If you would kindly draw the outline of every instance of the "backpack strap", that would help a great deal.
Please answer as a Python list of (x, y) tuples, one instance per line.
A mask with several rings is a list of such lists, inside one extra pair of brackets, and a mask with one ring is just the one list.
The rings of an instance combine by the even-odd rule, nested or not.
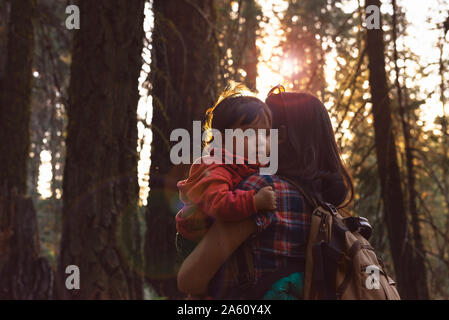
[[(312, 245), (318, 237), (320, 224), (321, 224), (321, 219), (318, 215), (312, 214), (308, 240), (306, 248), (305, 257), (305, 266), (304, 289), (304, 299), (311, 299), (312, 295), (313, 295), (312, 290), (312, 283), (314, 279), (312, 277), (314, 266), (314, 250), (315, 252), (319, 249), (314, 249)], [(316, 256), (319, 253), (315, 253)]]
[[(288, 182), (296, 188), (302, 195), (311, 207), (312, 214), (311, 215), (311, 220), (308, 240), (306, 248), (305, 257), (305, 266), (304, 289), (304, 299), (307, 300), (312, 298), (316, 294), (315, 291), (312, 292), (313, 285), (322, 283), (324, 287), (324, 279), (319, 278), (324, 276), (324, 271), (316, 274), (316, 278), (312, 278), (314, 267), (314, 255), (319, 256), (321, 255), (320, 250), (322, 250), (318, 246), (314, 247), (309, 244), (315, 243), (320, 231), (319, 229), (321, 224), (321, 217), (316, 214), (316, 210), (319, 206), (319, 200), (315, 197), (310, 197), (304, 190), (300, 185), (291, 179), (284, 176), (278, 176), (282, 179)], [(325, 267), (321, 263), (321, 268)]]

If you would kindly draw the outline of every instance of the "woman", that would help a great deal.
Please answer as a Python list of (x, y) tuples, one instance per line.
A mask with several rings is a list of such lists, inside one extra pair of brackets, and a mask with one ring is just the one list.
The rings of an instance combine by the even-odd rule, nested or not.
[[(255, 295), (243, 295), (244, 292), (258, 292), (260, 299), (274, 281), (294, 274), (300, 283), (302, 274), (294, 271), (303, 271), (305, 266), (305, 249), (310, 223), (310, 206), (298, 186), (308, 195), (333, 204), (340, 208), (347, 206), (353, 200), (353, 184), (340, 156), (327, 110), (316, 97), (305, 93), (286, 93), (283, 87), (278, 86), (271, 91), (266, 100), (273, 117), (273, 128), (278, 129), (279, 140), (278, 173), (273, 176), (262, 176), (255, 174), (242, 181), (239, 188), (245, 190), (253, 189), (257, 191), (266, 186), (272, 186), (276, 192), (277, 210), (266, 213), (259, 213), (244, 221), (227, 223), (216, 221), (195, 249), (183, 263), (178, 274), (178, 286), (181, 291), (194, 295), (208, 294), (216, 298), (255, 298)], [(295, 298), (301, 298), (301, 288), (297, 288)], [(265, 283), (271, 283), (267, 288)], [(280, 284), (281, 290), (284, 285)]]

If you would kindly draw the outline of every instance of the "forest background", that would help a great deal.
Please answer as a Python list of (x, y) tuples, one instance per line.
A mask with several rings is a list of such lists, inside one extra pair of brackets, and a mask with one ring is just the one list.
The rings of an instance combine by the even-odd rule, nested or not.
[[(355, 181), (356, 197), (350, 209), (354, 214), (367, 217), (374, 227), (373, 244), (397, 279), (401, 297), (408, 299), (449, 299), (449, 131), (448, 126), (449, 74), (449, 2), (444, 0), (314, 0), (306, 1), (240, 0), (236, 1), (214, 0), (79, 0), (0, 0), (0, 231), (0, 298), (166, 299), (183, 297), (176, 287), (177, 262), (174, 245), (174, 217), (180, 206), (175, 182), (186, 176), (188, 166), (172, 166), (169, 160), (169, 133), (177, 127), (192, 130), (192, 120), (202, 120), (204, 113), (230, 81), (242, 82), (263, 100), (271, 86), (282, 84), (290, 91), (307, 91), (319, 97), (328, 109), (342, 155)], [(83, 285), (80, 290), (65, 291), (66, 265), (79, 265)], [(382, 29), (367, 30), (365, 8), (371, 4), (380, 7)], [(81, 26), (79, 30), (66, 28), (66, 7), (75, 3), (80, 8)]]

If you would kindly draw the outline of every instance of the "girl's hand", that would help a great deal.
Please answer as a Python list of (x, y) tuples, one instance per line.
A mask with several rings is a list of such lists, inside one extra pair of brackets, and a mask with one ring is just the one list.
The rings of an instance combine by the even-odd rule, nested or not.
[(261, 189), (256, 193), (255, 198), (255, 205), (257, 210), (263, 210), (267, 211), (276, 210), (276, 196), (271, 186), (268, 186)]

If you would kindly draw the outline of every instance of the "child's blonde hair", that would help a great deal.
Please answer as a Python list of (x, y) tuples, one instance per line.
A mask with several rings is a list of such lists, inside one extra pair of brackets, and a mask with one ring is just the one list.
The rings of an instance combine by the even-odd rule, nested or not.
[(233, 82), (224, 89), (213, 107), (209, 108), (206, 112), (206, 117), (204, 126), (204, 130), (207, 132), (207, 138), (205, 142), (205, 147), (213, 141), (212, 129), (215, 129), (224, 134), (225, 129), (233, 128), (251, 123), (259, 117), (266, 122), (267, 126), (271, 127), (271, 112), (268, 106), (254, 95), (244, 84)]

